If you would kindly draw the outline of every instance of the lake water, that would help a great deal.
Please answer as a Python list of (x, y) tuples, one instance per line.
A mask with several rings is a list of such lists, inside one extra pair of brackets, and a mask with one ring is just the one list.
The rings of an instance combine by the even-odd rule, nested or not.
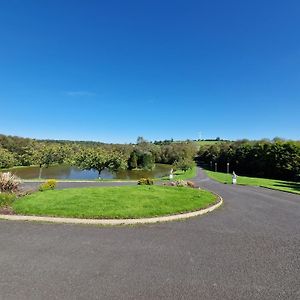
[[(73, 179), (90, 180), (98, 178), (98, 172), (92, 171), (82, 170), (74, 166), (59, 165), (57, 166), (51, 166), (47, 168), (43, 168), (42, 173), (42, 179), (48, 179), (50, 178), (55, 179)], [(156, 164), (155, 168), (151, 171), (141, 170), (125, 170), (114, 173), (104, 170), (101, 174), (102, 179), (111, 179), (134, 180), (139, 179), (143, 177), (156, 178), (168, 175), (172, 167), (169, 165), (160, 164)], [(25, 168), (13, 169), (9, 170), (16, 175), (23, 179), (31, 179), (39, 177), (39, 167), (23, 167)]]

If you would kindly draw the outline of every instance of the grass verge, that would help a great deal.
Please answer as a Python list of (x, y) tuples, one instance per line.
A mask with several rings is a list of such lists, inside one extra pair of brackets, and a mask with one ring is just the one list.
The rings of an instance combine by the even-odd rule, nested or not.
[[(197, 168), (195, 165), (193, 168), (186, 171), (180, 170), (175, 171), (173, 174), (174, 175), (173, 180), (185, 180), (194, 178), (197, 174)], [(165, 176), (160, 179), (164, 180), (169, 180), (169, 176)]]
[(12, 208), (17, 214), (84, 218), (134, 218), (151, 217), (182, 213), (208, 207), (216, 201), (217, 196), (207, 191), (189, 188), (183, 188), (159, 186), (127, 186), (125, 187), (78, 188), (76, 189), (54, 190), (50, 191), (38, 192), (17, 200), (13, 203)]
[[(237, 181), (238, 184), (242, 185), (259, 186), (291, 193), (300, 194), (300, 183), (280, 180), (269, 179), (261, 178), (257, 178), (242, 176), (238, 176)], [(231, 184), (232, 182), (232, 176), (233, 175), (224, 173), (205, 170), (206, 174), (211, 178), (222, 183), (224, 183)]]
[(35, 178), (31, 179), (22, 179), (22, 182), (29, 183), (31, 182), (36, 183), (34, 182), (40, 183), (38, 182), (42, 183), (46, 182), (48, 180), (56, 180), (57, 183), (61, 182), (65, 183), (68, 182), (94, 182), (98, 183), (105, 182), (135, 182), (138, 180), (124, 179), (60, 179), (50, 178), (44, 179)]

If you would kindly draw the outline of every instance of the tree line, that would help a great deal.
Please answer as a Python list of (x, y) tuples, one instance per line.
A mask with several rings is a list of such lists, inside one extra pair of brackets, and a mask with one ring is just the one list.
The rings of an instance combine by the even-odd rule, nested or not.
[(276, 137), (273, 141), (268, 140), (252, 141), (244, 140), (232, 142), (222, 142), (201, 147), (198, 153), (200, 161), (206, 164), (208, 168), (215, 169), (215, 162), (218, 170), (219, 171), (227, 172), (227, 163), (229, 163), (230, 171), (234, 171), (239, 174), (248, 176), (269, 178), (273, 179), (294, 180), (299, 180), (300, 172), (300, 141), (287, 141)]
[(153, 169), (156, 163), (170, 164), (185, 169), (192, 167), (194, 163), (193, 161), (198, 149), (196, 143), (190, 141), (182, 142), (165, 141), (153, 143), (148, 141), (140, 136), (135, 144), (109, 144), (94, 142), (87, 142), (83, 141), (77, 142), (73, 141), (45, 140), (37, 140), (12, 136), (0, 135), (0, 168), (9, 168), (15, 166), (26, 166), (37, 165), (41, 168), (57, 164), (64, 164), (75, 165), (83, 169), (92, 169), (98, 171), (99, 175), (104, 168), (114, 171), (121, 169)]

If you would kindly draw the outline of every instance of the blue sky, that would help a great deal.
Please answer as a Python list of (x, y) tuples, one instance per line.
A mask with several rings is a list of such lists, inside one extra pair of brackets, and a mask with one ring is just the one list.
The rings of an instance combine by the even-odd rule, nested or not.
[(285, 1), (233, 1), (145, 0), (75, 1), (44, 1), (11, 0), (0, 2), (0, 133), (30, 137), (102, 141), (107, 142), (134, 142), (138, 135), (150, 140), (171, 138), (178, 139), (197, 139), (200, 131), (202, 138), (213, 138), (218, 137), (232, 139), (247, 138), (251, 139), (281, 137), (300, 140), (300, 1)]

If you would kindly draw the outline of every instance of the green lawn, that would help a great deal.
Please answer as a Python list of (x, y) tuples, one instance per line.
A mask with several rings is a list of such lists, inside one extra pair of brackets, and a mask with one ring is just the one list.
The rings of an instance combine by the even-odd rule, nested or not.
[[(237, 179), (237, 183), (243, 185), (259, 186), (273, 189), (288, 192), (299, 194), (300, 194), (300, 183), (286, 181), (269, 179), (261, 178), (255, 178), (242, 176), (238, 176)], [(211, 178), (217, 181), (224, 183), (231, 184), (232, 182), (232, 176), (233, 175), (224, 173), (205, 170), (206, 174)]]
[(93, 179), (64, 179), (46, 178), (34, 178), (32, 179), (22, 179), (22, 182), (41, 182), (41, 183), (45, 182), (49, 180), (56, 180), (56, 182), (135, 182), (138, 180), (132, 179)]
[(204, 208), (216, 201), (216, 196), (207, 191), (189, 188), (184, 188), (160, 186), (128, 186), (124, 187), (78, 188), (74, 189), (54, 190), (35, 193), (15, 201), (12, 206), (14, 210), (17, 214), (30, 215), (56, 216), (86, 218), (133, 218), (150, 217), (180, 213)]
[[(193, 168), (186, 171), (180, 170), (175, 171), (173, 174), (174, 175), (173, 180), (185, 180), (194, 178), (197, 174), (197, 168), (195, 165)], [(163, 180), (169, 180), (169, 176), (164, 176), (166, 177), (162, 177)]]

